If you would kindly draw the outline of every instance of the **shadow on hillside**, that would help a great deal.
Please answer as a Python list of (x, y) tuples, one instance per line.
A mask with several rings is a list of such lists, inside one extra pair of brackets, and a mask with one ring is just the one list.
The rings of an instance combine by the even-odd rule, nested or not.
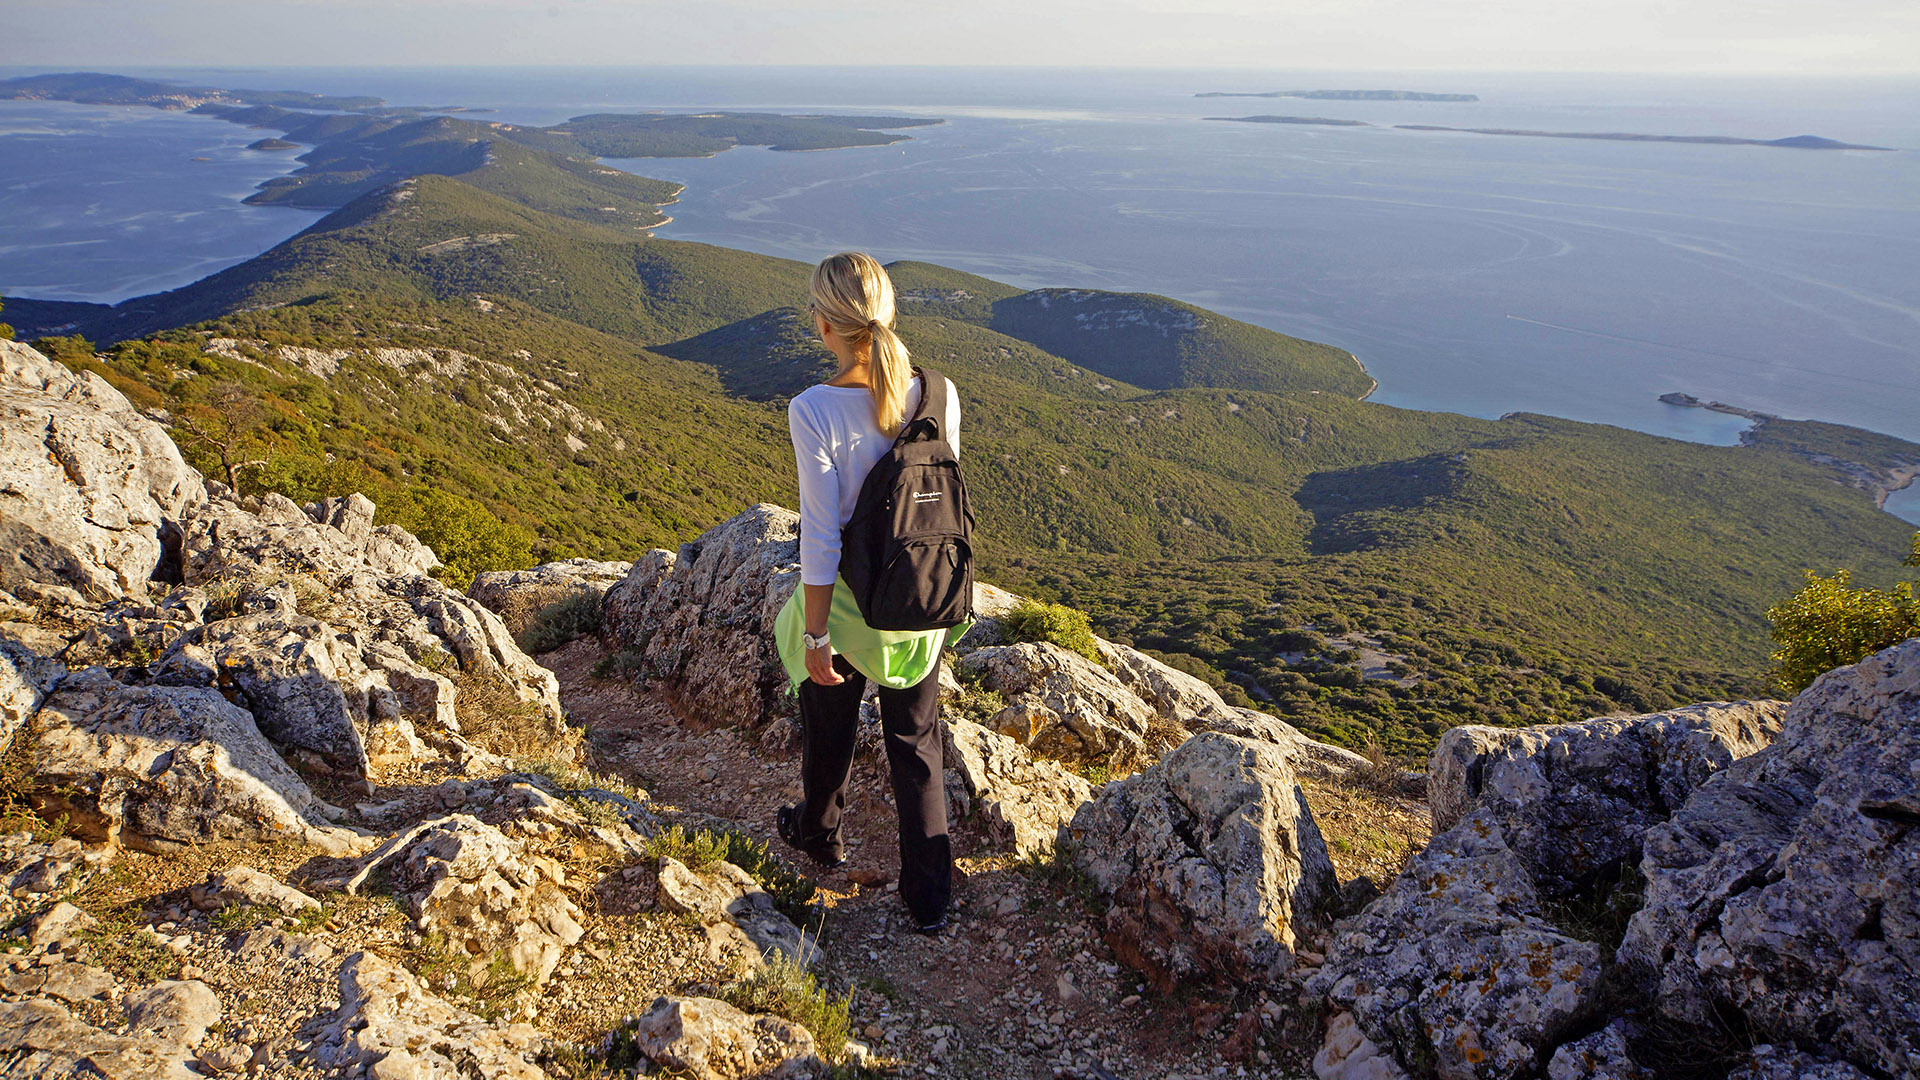
[(1293, 496), (1297, 504), (1315, 519), (1306, 541), (1310, 555), (1324, 555), (1400, 546), (1444, 538), (1447, 532), (1444, 521), (1424, 519), (1418, 512), (1458, 496), (1469, 474), (1463, 455), (1445, 453), (1351, 469), (1315, 473), (1308, 476)]

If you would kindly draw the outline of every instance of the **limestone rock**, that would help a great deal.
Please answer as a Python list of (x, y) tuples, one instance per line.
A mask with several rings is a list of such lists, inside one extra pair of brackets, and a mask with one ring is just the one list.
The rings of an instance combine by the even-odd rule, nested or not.
[(329, 824), (330, 808), (316, 798), (261, 734), (252, 717), (211, 689), (123, 685), (97, 669), (68, 676), (32, 720), (35, 804), (44, 815), (68, 814), (74, 835), (92, 841), (110, 841), (145, 850), (164, 851), (181, 844), (294, 838), (332, 855), (349, 855), (366, 847), (364, 838)]
[(265, 874), (243, 865), (237, 865), (225, 871), (211, 874), (206, 881), (189, 888), (189, 897), (196, 910), (213, 911), (232, 904), (273, 907), (285, 914), (319, 908), (320, 904), (310, 896)]
[(240, 502), (224, 496), (189, 514), (183, 524), (182, 572), (189, 583), (210, 582), (278, 573), (327, 577), (360, 570), (388, 576), (423, 577), (441, 564), (433, 552), (404, 529), (391, 525), (371, 528), (372, 504), (362, 496), (315, 505), (313, 511), (331, 520), (320, 522), (283, 495), (272, 493)]
[(524, 631), (535, 614), (545, 607), (573, 595), (586, 594), (600, 597), (629, 574), (633, 564), (629, 562), (609, 562), (576, 558), (539, 565), (526, 570), (488, 571), (477, 574), (466, 594), (501, 617), (514, 634)]
[(69, 902), (61, 900), (35, 919), (27, 936), (30, 945), (36, 948), (45, 948), (51, 945), (67, 941), (82, 931), (97, 925), (97, 920)]
[(1561, 1042), (1596, 1011), (1605, 955), (1599, 945), (1567, 937), (1541, 917), (1537, 893), (1522, 860), (1511, 850), (1493, 814), (1484, 807), (1429, 843), (1381, 898), (1338, 926), (1323, 967), (1306, 983), (1309, 993), (1326, 995), (1331, 1005), (1351, 1012), (1361, 1034), (1412, 1072), (1424, 1060), (1446, 1078), (1505, 1078), (1531, 1075), (1543, 1050)]
[(961, 780), (970, 799), (994, 835), (1020, 856), (1051, 847), (1082, 805), (1092, 797), (1091, 784), (1055, 762), (1033, 758), (1018, 742), (956, 716), (945, 720), (945, 760)]
[(428, 992), (410, 972), (374, 954), (363, 952), (349, 956), (340, 971), (341, 1005), (314, 1045), (317, 1058), (344, 1075), (362, 1067), (372, 1076), (410, 1080), (457, 1080), (479, 1076), (495, 1080), (546, 1080), (547, 1073), (531, 1061), (539, 1048), (539, 1034), (525, 1024), (504, 1025), (489, 1022)]
[(20, 342), (0, 341), (0, 587), (12, 591), (33, 583), (70, 587), (96, 603), (130, 594), (145, 597), (147, 581), (161, 570), (167, 551), (163, 536), (179, 534), (172, 522), (207, 497), (205, 486), (158, 425), (140, 415), (119, 392), (95, 373), (76, 374)]
[(1554, 896), (1570, 896), (1586, 888), (1597, 875), (1639, 860), (1641, 836), (1649, 826), (1662, 822), (1709, 776), (1769, 744), (1778, 732), (1785, 702), (1702, 703), (1663, 713), (1518, 728), (1460, 726), (1445, 732), (1430, 759), (1428, 794), (1436, 829), (1444, 832), (1477, 806), (1488, 807), (1502, 826), (1508, 846), (1525, 861), (1536, 886)]
[(6, 1061), (9, 1077), (19, 1080), (66, 1080), (81, 1076), (117, 1080), (193, 1080), (200, 1075), (188, 1067), (191, 1050), (221, 1013), (218, 1001), (202, 982), (162, 982), (145, 990), (128, 994), (124, 1001), (130, 1035), (117, 1035), (75, 1018), (64, 1006), (41, 998), (0, 1004), (0, 1061)]
[(692, 915), (708, 926), (724, 922), (737, 928), (754, 947), (759, 958), (772, 958), (776, 953), (804, 966), (818, 957), (818, 943), (809, 946), (800, 929), (775, 908), (772, 898), (744, 869), (722, 860), (696, 872), (671, 857), (661, 859), (658, 874), (658, 895), (661, 908)]
[(1750, 1058), (1727, 1073), (1727, 1080), (1870, 1080), (1871, 1075), (1846, 1062), (1823, 1057), (1787, 1047), (1763, 1044), (1754, 1048)]
[(981, 647), (963, 656), (960, 666), (1009, 703), (1031, 707), (1041, 717), (1052, 718), (1030, 740), (1035, 753), (1060, 760), (1096, 762), (1124, 768), (1147, 760), (1149, 735), (1167, 736), (1155, 730), (1160, 716), (1105, 669), (1083, 657), (1048, 642), (1039, 642)]
[(366, 857), (347, 884), (347, 892), (359, 892), (376, 869), (386, 869), (396, 895), (403, 897), (416, 927), (424, 933), (444, 935), (452, 955), (472, 955), (478, 968), (495, 956), (505, 956), (516, 970), (543, 984), (553, 973), (565, 949), (582, 938), (581, 913), (564, 892), (565, 870), (554, 860), (533, 853), (492, 826), (464, 813), (426, 821), (386, 842)]
[(29, 649), (21, 643), (0, 636), (0, 752), (4, 752), (21, 726), (38, 710), (46, 695), (65, 673), (64, 665)]
[(777, 506), (761, 503), (720, 524), (674, 552), (654, 551), (634, 562), (627, 576), (605, 593), (602, 632), (614, 644), (638, 652), (641, 658), (641, 677), (666, 696), (677, 712), (697, 722), (716, 725), (756, 724), (794, 712), (786, 693), (787, 678), (771, 636), (778, 611), (798, 585), (798, 514)]
[(658, 1067), (700, 1080), (793, 1080), (827, 1075), (827, 1067), (817, 1054), (813, 1037), (805, 1028), (776, 1016), (747, 1014), (731, 1005), (712, 998), (662, 996), (634, 1025), (633, 1034), (641, 1052)]
[(1072, 824), (1079, 861), (1112, 904), (1105, 919), (1109, 938), (1120, 955), (1165, 986), (1179, 978), (1274, 979), (1288, 971), (1305, 931), (1319, 923), (1339, 888), (1324, 843), (1282, 751), (1266, 744), (1208, 732), (1191, 738), (1145, 772), (1108, 784), (1076, 814)]
[(1774, 1041), (1850, 1063), (1875, 1076), (1920, 1073), (1920, 847), (1912, 841), (1920, 817), (1920, 639), (1914, 639), (1822, 676), (1790, 704), (1774, 745), (1726, 767), (1702, 784), (1668, 822), (1648, 830), (1644, 842), (1645, 904), (1630, 923), (1618, 957), (1647, 976), (1657, 1008), (1675, 1021), (1704, 1024), (1714, 1009), (1737, 1011)]
[(1409, 1080), (1407, 1073), (1392, 1055), (1368, 1039), (1350, 1013), (1342, 1011), (1335, 1014), (1330, 1021), (1322, 1044), (1311, 1061), (1317, 1080)]
[(1655, 1073), (1636, 1062), (1630, 1053), (1627, 1023), (1622, 1020), (1614, 1020), (1602, 1029), (1565, 1044), (1556, 1049), (1548, 1064), (1547, 1080), (1654, 1080)]

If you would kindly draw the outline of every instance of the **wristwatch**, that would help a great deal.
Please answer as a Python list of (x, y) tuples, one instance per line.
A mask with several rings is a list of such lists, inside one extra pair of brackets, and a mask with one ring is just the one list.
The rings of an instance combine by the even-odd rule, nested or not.
[(830, 636), (826, 632), (818, 636), (803, 632), (802, 638), (803, 646), (808, 650), (814, 650), (830, 646)]

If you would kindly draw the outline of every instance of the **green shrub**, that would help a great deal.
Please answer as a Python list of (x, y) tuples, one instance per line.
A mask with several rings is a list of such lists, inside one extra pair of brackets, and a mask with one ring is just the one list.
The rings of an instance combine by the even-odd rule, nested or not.
[(1088, 658), (1096, 663), (1101, 662), (1087, 613), (1062, 605), (1029, 600), (1022, 603), (1000, 619), (1007, 639), (1013, 642), (1049, 642)]
[(598, 633), (601, 625), (602, 599), (600, 594), (592, 591), (575, 591), (536, 610), (526, 627), (517, 637), (521, 649), (530, 654), (544, 653), (558, 648), (584, 636)]
[(1852, 588), (1850, 572), (1842, 570), (1827, 578), (1809, 572), (1807, 585), (1787, 601), (1768, 610), (1776, 650), (1772, 653), (1774, 679), (1789, 695), (1802, 690), (1823, 673), (1837, 667), (1853, 664), (1870, 654), (1920, 634), (1920, 602), (1916, 601), (1912, 583), (1903, 582), (1886, 589)]
[(722, 989), (719, 997), (750, 1013), (771, 1013), (806, 1027), (813, 1036), (822, 1055), (832, 1062), (844, 1056), (851, 1030), (849, 997), (833, 997), (806, 968), (779, 954), (773, 954), (764, 966)]
[(747, 872), (773, 899), (776, 907), (798, 924), (806, 923), (806, 906), (814, 897), (816, 887), (811, 880), (781, 864), (772, 856), (766, 843), (731, 831), (700, 829), (689, 831), (677, 825), (662, 830), (649, 839), (646, 855), (654, 859), (672, 857), (695, 871), (725, 860)]

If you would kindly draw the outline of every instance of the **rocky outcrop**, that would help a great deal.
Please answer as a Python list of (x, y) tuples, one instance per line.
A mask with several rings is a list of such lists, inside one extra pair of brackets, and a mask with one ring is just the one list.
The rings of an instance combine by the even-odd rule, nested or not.
[(93, 603), (130, 595), (145, 598), (149, 579), (167, 573), (168, 547), (178, 545), (180, 517), (207, 499), (205, 483), (185, 462), (160, 425), (139, 415), (121, 393), (96, 374), (72, 372), (21, 343), (0, 340), (0, 589), (15, 591), (33, 584), (69, 587)]
[(498, 615), (513, 633), (521, 633), (542, 608), (573, 596), (602, 597), (614, 585), (626, 578), (634, 564), (576, 558), (544, 564), (525, 570), (481, 572), (475, 576), (467, 595)]
[(1431, 756), (1427, 792), (1437, 831), (1446, 831), (1477, 806), (1486, 806), (1500, 824), (1507, 846), (1526, 862), (1535, 886), (1554, 896), (1570, 896), (1588, 887), (1600, 875), (1638, 861), (1642, 833), (1667, 819), (1710, 775), (1769, 745), (1778, 733), (1786, 702), (1705, 703), (1663, 713), (1521, 728), (1457, 727), (1444, 734)]
[(122, 1003), (129, 1034), (117, 1034), (78, 1019), (62, 1004), (42, 998), (0, 1003), (0, 1061), (7, 1064), (7, 1075), (22, 1080), (60, 1080), (82, 1076), (113, 1080), (195, 1080), (203, 1074), (189, 1066), (197, 1046), (222, 1013), (221, 1005), (204, 983), (191, 981), (159, 983), (125, 997)]
[(533, 1062), (542, 1040), (529, 1024), (493, 1024), (428, 992), (410, 972), (374, 954), (361, 951), (348, 958), (340, 972), (340, 1008), (315, 1043), (315, 1059), (342, 1074), (363, 1074), (382, 1080), (450, 1080), (478, 1076), (504, 1080), (545, 1080), (548, 1074)]
[(816, 1053), (814, 1037), (802, 1026), (776, 1016), (747, 1014), (727, 1003), (711, 998), (662, 996), (632, 1025), (632, 1035), (641, 1053), (662, 1070), (700, 1080), (795, 1080), (827, 1076), (828, 1068)]
[(1016, 740), (955, 716), (945, 720), (945, 762), (957, 773), (980, 820), (986, 824), (990, 833), (1020, 856), (1053, 847), (1080, 807), (1093, 796), (1090, 783), (1055, 762), (1033, 758)]
[(809, 945), (799, 928), (776, 909), (772, 898), (744, 869), (723, 860), (695, 870), (670, 857), (660, 859), (658, 871), (658, 895), (661, 908), (688, 915), (710, 928), (726, 927), (737, 931), (753, 967), (777, 956), (804, 967), (819, 956), (818, 941)]
[(318, 901), (270, 876), (243, 865), (237, 865), (226, 870), (210, 874), (205, 882), (189, 887), (189, 898), (196, 910), (215, 911), (230, 905), (267, 906), (286, 914), (320, 909)]
[(711, 725), (758, 724), (794, 710), (786, 694), (787, 678), (772, 640), (773, 622), (798, 583), (798, 515), (780, 507), (760, 503), (671, 552), (656, 550), (634, 562), (626, 577), (608, 590), (604, 598), (603, 634), (611, 643), (639, 654), (641, 677), (660, 692), (684, 718)]
[(1775, 745), (1718, 771), (1665, 823), (1648, 830), (1644, 842), (1645, 905), (1630, 922), (1619, 958), (1646, 976), (1648, 990), (1663, 1015), (1682, 1023), (1705, 1023), (1718, 1011), (1735, 1011), (1776, 1042), (1859, 1066), (1875, 1076), (1920, 1072), (1920, 862), (1920, 771), (1920, 638), (1824, 675), (1790, 704)]
[(1131, 768), (1148, 760), (1148, 736), (1164, 742), (1170, 734), (1153, 730), (1159, 715), (1099, 665), (1048, 641), (981, 647), (964, 655), (959, 666), (985, 689), (1034, 716), (1029, 743), (1034, 753), (1057, 760), (1095, 762), (1118, 768)]
[(53, 659), (37, 654), (21, 643), (0, 637), (0, 753), (4, 753), (11, 744), (15, 734), (26, 721), (39, 710), (47, 693), (66, 672), (64, 665)]
[(1308, 981), (1308, 989), (1352, 1016), (1352, 1030), (1329, 1031), (1317, 1073), (1324, 1080), (1391, 1074), (1358, 1071), (1358, 1062), (1392, 1063), (1412, 1073), (1426, 1068), (1446, 1077), (1507, 1078), (1532, 1075), (1541, 1049), (1556, 1046), (1596, 1013), (1606, 952), (1599, 944), (1573, 939), (1547, 921), (1525, 862), (1509, 847), (1501, 823), (1484, 807), (1433, 840), (1380, 899), (1337, 928), (1323, 968)]
[(260, 732), (251, 715), (209, 688), (124, 685), (97, 668), (65, 678), (29, 722), (32, 798), (45, 818), (66, 815), (73, 835), (92, 842), (110, 842), (153, 851), (218, 840), (253, 841), (293, 838), (337, 856), (364, 849), (365, 839), (332, 823), (341, 813), (318, 799)]
[(1210, 733), (1193, 737), (1145, 772), (1107, 785), (1072, 820), (1077, 860), (1112, 903), (1105, 918), (1108, 939), (1118, 954), (1164, 986), (1178, 979), (1274, 980), (1289, 970), (1307, 934), (1320, 928), (1338, 885), (1326, 849), (1283, 752), (1263, 743)]
[(421, 823), (391, 839), (366, 857), (346, 885), (348, 893), (363, 892), (377, 873), (383, 876), (396, 897), (402, 898), (418, 931), (440, 937), (451, 956), (472, 956), (475, 969), (483, 969), (494, 957), (504, 957), (515, 969), (542, 984), (551, 976), (566, 948), (581, 940), (581, 913), (564, 891), (565, 872), (557, 862), (534, 852), (471, 815), (457, 814)]

